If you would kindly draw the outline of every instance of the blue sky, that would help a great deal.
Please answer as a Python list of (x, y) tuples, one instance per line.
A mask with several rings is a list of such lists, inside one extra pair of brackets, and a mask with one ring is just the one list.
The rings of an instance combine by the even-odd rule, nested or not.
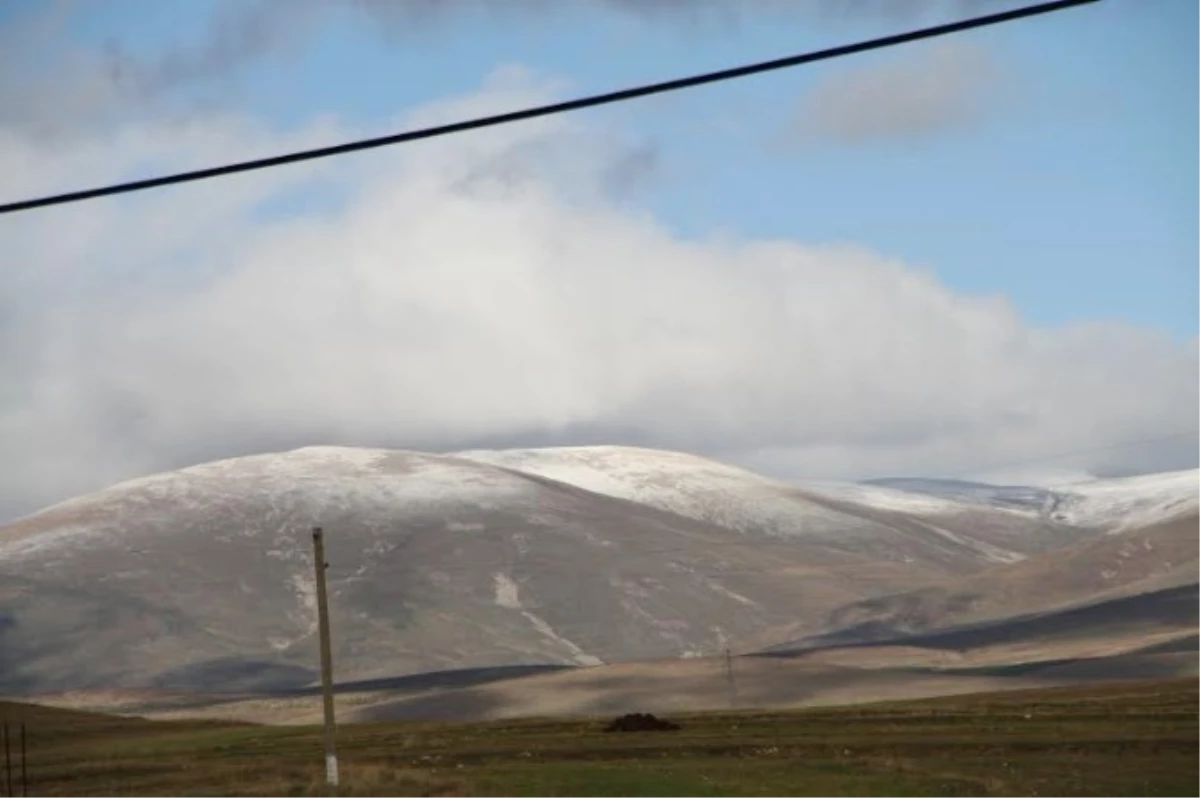
[[(1043, 463), (1002, 478), (1047, 481), (1195, 466), (1198, 393), (1197, 3), (1180, 0), (1103, 0), (1088, 6), (953, 37), (506, 128), (286, 169), (0, 218), (0, 245), (11, 278), (0, 285), (0, 464), (6, 470), (0, 517), (133, 476), (219, 457), (312, 444), (378, 445), (433, 450), (582, 443), (638, 444), (695, 452), (791, 479), (987, 474), (987, 464)], [(762, 60), (944, 21), (969, 7), (949, 0), (885, 0), (644, 0), (463, 0), (360, 3), (349, 0), (16, 0), (0, 6), (0, 188), (7, 200), (394, 131), (450, 101), (453, 119)], [(1014, 4), (991, 0), (969, 5), (981, 12)]]
[[(1197, 334), (1197, 150), (1196, 3), (1179, 0), (1107, 0), (1090, 6), (960, 36), (964, 42), (987, 48), (1016, 95), (969, 127), (923, 138), (780, 152), (770, 141), (800, 97), (816, 82), (840, 70), (905, 58), (926, 44), (773, 74), (673, 97), (586, 113), (619, 118), (630, 134), (655, 146), (661, 173), (636, 200), (682, 235), (701, 238), (719, 230), (739, 236), (797, 238), (812, 242), (857, 242), (934, 272), (956, 290), (1009, 296), (1035, 324), (1120, 318), (1183, 339)], [(777, 12), (747, 13), (733, 27), (714, 20), (654, 22), (578, 2), (551, 14), (464, 12), (434, 23), (401, 24), (385, 30), (376, 19), (345, 9), (323, 14), (309, 34), (220, 78), (189, 85), (172, 99), (232, 102), (287, 128), (319, 113), (331, 113), (384, 133), (405, 108), (472, 90), (499, 64), (520, 64), (568, 83), (567, 94), (587, 93), (811, 49), (925, 23), (929, 18), (865, 17), (830, 24)], [(84, 4), (69, 24), (72, 40), (91, 48), (116, 42), (129, 54), (152, 59), (173, 48), (195, 43), (222, 9), (212, 0), (160, 4), (119, 0)]]

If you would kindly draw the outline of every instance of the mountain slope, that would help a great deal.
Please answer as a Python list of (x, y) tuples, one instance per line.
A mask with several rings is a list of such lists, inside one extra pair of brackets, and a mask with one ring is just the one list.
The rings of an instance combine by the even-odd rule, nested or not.
[(903, 664), (928, 661), (923, 652), (952, 652), (945, 662), (983, 666), (999, 661), (1007, 665), (1019, 665), (1027, 662), (1125, 652), (1150, 645), (1161, 646), (1195, 637), (1200, 614), (1197, 603), (1199, 587), (1196, 583), (1103, 599), (1091, 603), (908, 634), (899, 634), (880, 640), (853, 641), (851, 634), (826, 636), (820, 647), (810, 647), (814, 641), (773, 646), (763, 654), (770, 656), (806, 656), (819, 661)]
[(945, 580), (915, 590), (858, 601), (827, 614), (820, 633), (789, 644), (775, 646), (775, 650), (820, 647), (828, 645), (896, 639), (900, 637), (1065, 610), (1197, 583), (1200, 544), (1197, 540), (1198, 517), (1193, 515), (1074, 543), (1040, 556), (965, 578)]
[[(970, 568), (972, 562), (989, 564), (1011, 562), (1090, 536), (1090, 532), (1040, 517), (1033, 513), (921, 495), (880, 486), (831, 483), (788, 484), (688, 454), (612, 446), (462, 452), (458, 456), (569, 484), (606, 495), (630, 500), (741, 532), (753, 531), (835, 548), (873, 547), (886, 527), (895, 532), (882, 538), (894, 541), (899, 530), (912, 551), (898, 549), (890, 554), (916, 562), (936, 555), (931, 550), (939, 549), (947, 567)], [(877, 551), (881, 560), (890, 555)]]
[(1057, 489), (1058, 499), (1050, 510), (1052, 517), (1074, 525), (1121, 530), (1194, 515), (1200, 510), (1200, 470), (1189, 470), (1117, 479), (1110, 479), (1072, 485)]
[(863, 484), (893, 488), (910, 494), (963, 503), (1009, 507), (1038, 513), (1057, 521), (1079, 527), (1113, 530), (1125, 529), (1193, 514), (1200, 510), (1200, 470), (1193, 469), (1125, 478), (1104, 479), (1052, 487), (1000, 486), (950, 479), (890, 478), (873, 480)]
[(1046, 520), (1035, 513), (925, 497), (881, 487), (825, 485), (792, 486), (688, 455), (613, 447), (439, 456), (406, 451), (315, 447), (210, 463), (133, 481), (69, 501), (0, 529), (0, 690), (38, 691), (106, 687), (204, 690), (297, 687), (314, 681), (316, 617), (310, 546), (310, 527), (326, 528), (336, 668), (340, 680), (371, 679), (438, 670), (700, 656), (776, 636), (801, 618), (817, 623), (837, 608), (1024, 561), (1096, 538), (1096, 532)]
[(561, 482), (603, 495), (630, 500), (693, 519), (709, 522), (740, 532), (752, 531), (783, 536), (812, 534), (843, 526), (845, 521), (838, 514), (798, 497), (792, 485), (764, 478), (747, 471), (688, 454), (617, 446), (543, 448), (539, 449), (460, 452), (459, 457)]
[[(395, 451), (317, 447), (212, 463), (136, 480), (58, 505), (0, 530), (0, 687), (29, 691), (103, 686), (207, 689), (293, 686), (312, 682), (316, 625), (309, 528), (326, 528), (338, 678), (359, 679), (452, 668), (685, 656), (716, 652), (792, 620), (798, 608), (819, 613), (862, 597), (902, 589), (929, 578), (979, 570), (990, 562), (973, 547), (884, 513), (856, 514), (809, 502), (803, 511), (821, 518), (822, 534), (779, 537), (776, 529), (745, 525), (740, 531), (528, 474), (460, 458)], [(745, 501), (731, 488), (729, 501)]]
[(868, 480), (862, 484), (890, 488), (911, 493), (963, 502), (1004, 506), (1026, 510), (1039, 511), (1053, 501), (1055, 494), (1049, 488), (1031, 486), (995, 485), (964, 480), (896, 477)]

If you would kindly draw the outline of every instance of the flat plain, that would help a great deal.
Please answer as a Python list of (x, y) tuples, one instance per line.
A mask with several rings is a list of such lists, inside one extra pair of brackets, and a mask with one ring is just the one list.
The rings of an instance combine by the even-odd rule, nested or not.
[[(683, 729), (673, 732), (608, 733), (602, 730), (608, 718), (498, 721), (467, 723), (368, 723), (343, 725), (338, 731), (343, 795), (1127, 795), (1198, 795), (1197, 680), (1188, 679), (1013, 691), (833, 708), (669, 715)], [(322, 795), (322, 739), (320, 726), (264, 726), (224, 721), (153, 721), (0, 701), (0, 718), (13, 731), (26, 724), (28, 795)], [(20, 761), (13, 734), (13, 791), (21, 795)]]

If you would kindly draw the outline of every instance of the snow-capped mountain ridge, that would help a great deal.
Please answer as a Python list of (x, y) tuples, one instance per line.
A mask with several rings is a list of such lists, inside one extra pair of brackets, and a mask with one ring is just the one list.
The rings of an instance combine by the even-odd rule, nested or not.
[(1055, 496), (1050, 489), (1036, 486), (1012, 485), (1001, 485), (952, 479), (895, 477), (866, 480), (860, 484), (889, 488), (907, 493), (940, 497), (952, 500), (1004, 506), (1023, 511), (1040, 510)]
[[(1200, 469), (1178, 471), (1122, 478), (1106, 479), (1071, 484), (1055, 489), (1055, 493), (1062, 498), (1051, 507), (1050, 516), (1080, 526), (1108, 527), (1117, 532), (1130, 527), (1161, 522), (1196, 512), (1200, 507)], [(1115, 526), (1111, 525), (1114, 518), (1122, 519)]]
[(1076, 526), (1118, 531), (1125, 528), (1168, 520), (1196, 512), (1200, 505), (1200, 469), (1190, 469), (1129, 477), (1097, 479), (1044, 487), (1028, 486), (1000, 486), (955, 480), (900, 478), (873, 480), (866, 484), (889, 486), (909, 493), (949, 499), (969, 503), (1008, 506)]
[[(1200, 469), (1115, 479), (1100, 479), (1052, 487), (989, 484), (956, 480), (892, 478), (855, 482), (819, 481), (785, 482), (693, 455), (632, 447), (597, 446), (507, 450), (477, 450), (455, 453), (458, 457), (552, 479), (605, 495), (646, 503), (680, 514), (712, 520), (724, 513), (724, 524), (736, 527), (751, 512), (741, 504), (753, 504), (759, 524), (781, 501), (790, 507), (811, 497), (840, 499), (871, 507), (922, 516), (950, 514), (975, 506), (1050, 519), (1077, 526), (1113, 528), (1167, 519), (1194, 511), (1200, 501)], [(721, 495), (726, 504), (717, 508), (710, 499)]]
[[(163, 500), (204, 502), (210, 498), (187, 481), (216, 482), (233, 473), (249, 474), (276, 491), (297, 490), (304, 486), (318, 494), (331, 483), (364, 479), (357, 489), (388, 500), (446, 501), (532, 489), (525, 477), (547, 479), (601, 495), (637, 503), (740, 531), (750, 527), (776, 534), (802, 534), (841, 520), (819, 501), (828, 499), (921, 517), (948, 515), (980, 505), (1015, 514), (1034, 515), (1075, 526), (1119, 529), (1127, 525), (1155, 522), (1195, 511), (1200, 503), (1200, 473), (1197, 469), (1116, 479), (1100, 479), (1055, 487), (999, 486), (955, 480), (892, 478), (856, 483), (825, 481), (786, 482), (690, 454), (633, 447), (606, 446), (505, 450), (473, 450), (438, 456), (400, 450), (311, 445), (295, 450), (223, 459), (124, 481), (104, 490), (70, 499), (14, 522), (32, 521), (51, 511), (82, 511), (119, 493), (134, 506)], [(392, 477), (381, 481), (377, 473), (390, 457), (419, 457), (424, 464), (418, 473), (381, 469)]]
[[(713, 653), (796, 623), (850, 602), (1024, 560), (1097, 535), (1097, 529), (1057, 522), (1036, 512), (929, 496), (882, 486), (818, 483), (791, 484), (687, 454), (607, 446), (436, 455), (400, 450), (312, 447), (286, 452), (233, 458), (136, 479), (59, 504), (0, 529), (0, 684), (23, 690), (111, 684), (212, 686), (244, 671), (265, 685), (310, 680), (313, 620), (310, 527), (326, 527), (339, 648), (347, 679), (462, 667), (589, 662)], [(1192, 500), (1184, 479), (1150, 489), (1151, 482), (1107, 490), (1089, 487), (1099, 503), (1068, 508), (1089, 520), (1099, 512), (1164, 512)]]

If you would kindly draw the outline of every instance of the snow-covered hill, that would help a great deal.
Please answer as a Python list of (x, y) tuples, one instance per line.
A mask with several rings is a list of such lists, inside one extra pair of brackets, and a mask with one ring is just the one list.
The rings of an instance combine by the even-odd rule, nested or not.
[(932, 496), (954, 501), (1010, 507), (1017, 510), (1039, 511), (1052, 501), (1054, 494), (1049, 489), (1035, 486), (1009, 485), (997, 485), (953, 479), (913, 478), (900, 477), (870, 480), (862, 484), (889, 488), (908, 493)]
[(1094, 480), (1050, 487), (1020, 486), (999, 486), (957, 480), (918, 478), (893, 478), (873, 480), (863, 485), (888, 487), (910, 494), (948, 500), (956, 503), (1006, 507), (1019, 511), (1040, 514), (1050, 519), (1079, 527), (1116, 531), (1172, 519), (1195, 513), (1200, 505), (1200, 470), (1193, 469), (1124, 478)]
[(964, 550), (988, 563), (1014, 562), (1078, 538), (1079, 531), (1049, 520), (1030, 510), (930, 495), (878, 485), (831, 482), (786, 483), (692, 455), (628, 447), (604, 446), (462, 452), (460, 457), (550, 479), (607, 495), (634, 501), (741, 532), (749, 530), (787, 538), (801, 538), (808, 542), (823, 540), (827, 545), (872, 548), (881, 538), (881, 527), (912, 536), (912, 541), (934, 538)]
[[(466, 458), (398, 451), (317, 447), (215, 462), (127, 482), (61, 504), (0, 529), (0, 684), (12, 690), (97, 686), (246, 686), (310, 681), (315, 614), (310, 545), (311, 526), (327, 529), (339, 672), (346, 679), (453, 668), (536, 663), (580, 663), (710, 653), (794, 619), (797, 606), (816, 611), (941, 575), (978, 570), (989, 563), (972, 545), (929, 530), (906, 529), (903, 519), (857, 515), (802, 500), (777, 516), (795, 535), (739, 514), (737, 529), (662, 509), (686, 494), (663, 487), (660, 501), (648, 487), (638, 503)], [(722, 467), (664, 453), (635, 456), (647, 485), (684, 485), (696, 474), (723, 473)], [(772, 491), (747, 476), (708, 481), (695, 498), (703, 507), (748, 509)]]
[(457, 453), (459, 457), (549, 478), (602, 494), (644, 503), (686, 516), (713, 521), (734, 529), (746, 527), (768, 527), (787, 534), (803, 531), (798, 521), (817, 521), (803, 516), (830, 515), (829, 510), (805, 497), (811, 493), (858, 502), (878, 508), (918, 514), (950, 513), (963, 509), (963, 501), (865, 483), (825, 482), (788, 483), (690, 454), (621, 446), (594, 446), (507, 450), (478, 450)]
[(1102, 528), (1117, 532), (1134, 527), (1167, 521), (1196, 513), (1200, 505), (1200, 470), (1193, 469), (1125, 478), (1099, 480), (1059, 487), (1054, 490), (1055, 498), (1049, 509), (1051, 517), (1074, 525)]
[(462, 452), (459, 457), (565, 483), (605, 495), (633, 501), (737, 531), (751, 530), (783, 536), (846, 535), (847, 512), (868, 521), (870, 511), (929, 519), (942, 519), (968, 512), (1009, 519), (1018, 524), (1027, 523), (1031, 516), (1004, 512), (1002, 508), (875, 485), (838, 482), (786, 483), (693, 455), (631, 447), (601, 446)]
[(459, 457), (561, 482), (603, 495), (633, 501), (690, 518), (710, 522), (735, 531), (753, 531), (779, 535), (799, 535), (845, 524), (844, 516), (798, 496), (794, 486), (690, 454), (630, 447), (597, 446), (537, 449), (459, 452)]
[[(1027, 512), (871, 486), (832, 484), (791, 485), (690, 455), (615, 447), (479, 452), (450, 456), (391, 450), (314, 447), (228, 460), (130, 481), (69, 501), (0, 529), (0, 689), (21, 690), (127, 686), (246, 687), (311, 682), (315, 621), (309, 529), (327, 529), (339, 677), (351, 679), (462, 667), (607, 661), (709, 654), (858, 600), (1022, 560), (1096, 534)], [(1129, 506), (1100, 491), (1105, 508)]]

